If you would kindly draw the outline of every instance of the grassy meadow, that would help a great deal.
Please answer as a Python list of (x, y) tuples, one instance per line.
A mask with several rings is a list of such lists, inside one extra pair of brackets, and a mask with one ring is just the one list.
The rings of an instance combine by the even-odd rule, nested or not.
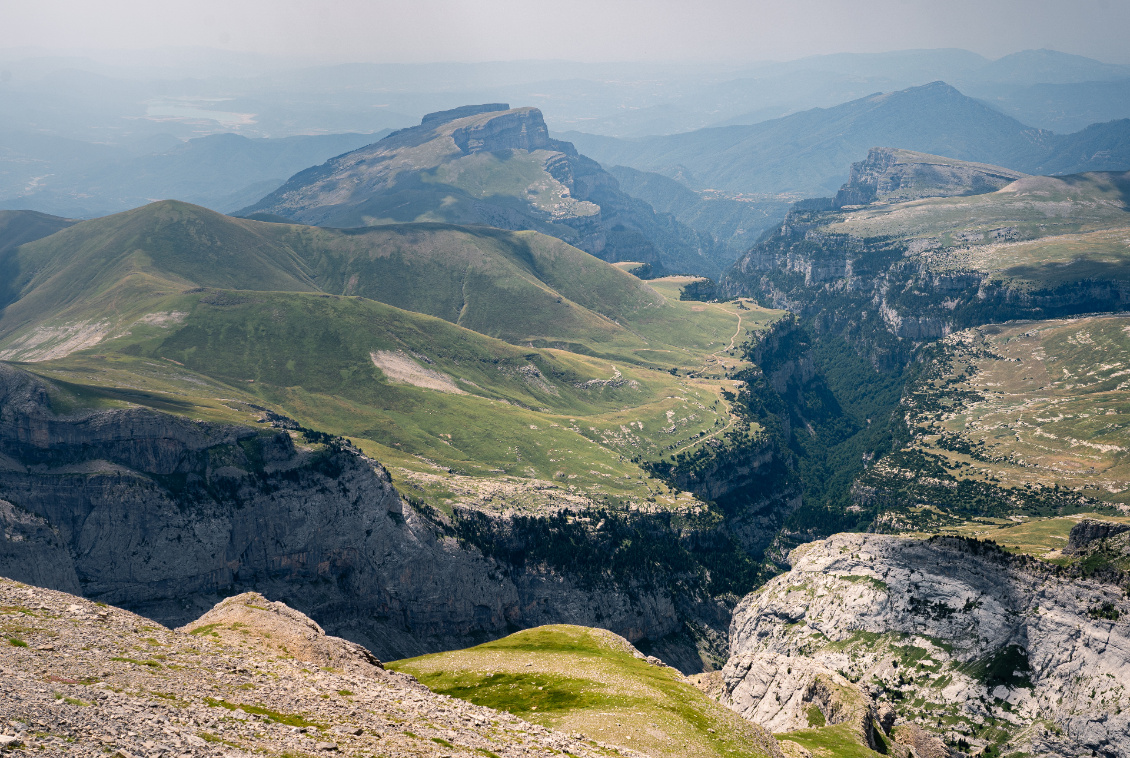
[(533, 723), (570, 732), (579, 732), (600, 743), (633, 750), (658, 758), (767, 755), (765, 747), (772, 739), (767, 733), (706, 696), (672, 668), (648, 664), (624, 639), (604, 630), (556, 624), (530, 629), (472, 648), (386, 663), (388, 668), (411, 674), (434, 691), (513, 713)]

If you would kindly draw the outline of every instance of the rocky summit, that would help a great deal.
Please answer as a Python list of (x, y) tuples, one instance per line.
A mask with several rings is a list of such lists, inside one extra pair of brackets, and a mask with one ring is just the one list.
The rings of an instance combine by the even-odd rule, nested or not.
[(431, 692), (408, 675), (387, 671), (365, 648), (329, 635), (306, 616), (252, 592), (228, 598), (198, 621), (174, 632), (127, 611), (0, 578), (0, 629), (4, 638), (0, 664), (0, 748), (44, 755), (137, 757), (142, 756), (346, 755), (425, 756), (553, 756), (565, 753), (586, 758), (634, 754), (629, 750), (603, 746), (581, 735), (557, 733), (507, 714)]

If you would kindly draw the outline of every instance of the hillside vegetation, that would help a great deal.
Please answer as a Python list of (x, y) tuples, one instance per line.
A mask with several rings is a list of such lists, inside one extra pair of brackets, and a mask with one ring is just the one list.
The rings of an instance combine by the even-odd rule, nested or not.
[[(124, 402), (123, 387), (134, 388), (129, 400), (229, 420), (258, 421), (257, 410), (236, 411), (216, 401), (216, 382), (227, 388), (219, 396), (283, 412), (311, 428), (348, 437), (383, 461), (406, 472), (410, 490), (448, 510), (459, 502), (481, 500), (488, 479), (513, 492), (518, 501), (567, 503), (577, 490), (593, 497), (676, 504), (677, 494), (647, 479), (637, 464), (719, 439), (735, 425), (722, 393), (742, 342), (777, 316), (739, 303), (713, 304), (680, 301), (680, 283), (650, 285), (555, 239), (534, 233), (422, 223), (342, 231), (235, 219), (182, 203), (163, 202), (115, 216), (87, 221), (10, 252), (3, 261), (13, 274), (13, 301), (0, 316), (0, 359), (35, 361), (34, 370), (52, 379), (107, 388), (98, 391)], [(546, 482), (545, 495), (521, 491), (519, 481)]]

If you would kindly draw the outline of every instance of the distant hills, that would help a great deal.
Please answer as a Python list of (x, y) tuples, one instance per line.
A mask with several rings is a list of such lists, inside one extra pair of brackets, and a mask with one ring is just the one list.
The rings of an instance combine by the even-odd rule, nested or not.
[(553, 238), (531, 232), (517, 233), (485, 228), (468, 229), (440, 224), (396, 225), (342, 231), (232, 218), (179, 201), (163, 201), (121, 214), (90, 220), (9, 251), (0, 261), (8, 273), (6, 299), (0, 302), (0, 340), (42, 326), (13, 355), (30, 357), (85, 330), (96, 340), (114, 333), (183, 290), (210, 288), (252, 291), (323, 292), (362, 297), (433, 316), (509, 341), (598, 339), (622, 331), (615, 321), (636, 310), (659, 304), (660, 298), (635, 278)]
[(374, 134), (338, 134), (288, 137), (279, 139), (252, 139), (232, 133), (210, 135), (182, 142), (168, 135), (118, 145), (100, 144), (24, 132), (0, 132), (0, 208), (35, 210), (61, 216), (88, 218), (127, 210), (161, 199), (179, 199), (226, 213), (244, 206), (277, 186), (298, 170), (369, 143), (387, 134), (388, 130)]
[(795, 192), (807, 195), (830, 194), (844, 181), (849, 164), (862, 158), (872, 146), (885, 146), (915, 150), (962, 160), (994, 164), (1029, 173), (1113, 170), (1130, 166), (1130, 121), (1115, 121), (1066, 136), (1032, 128), (940, 82), (895, 92), (869, 96), (828, 109), (815, 109), (749, 126), (712, 128), (663, 137), (621, 140), (572, 132), (564, 134), (584, 152), (607, 165), (619, 164), (683, 179), (694, 187), (753, 193)]
[[(212, 50), (206, 60), (178, 61), (166, 51), (140, 56), (161, 59), (146, 64), (45, 57), (4, 60), (11, 77), (0, 83), (0, 122), (12, 129), (44, 132), (94, 142), (118, 142), (168, 133), (184, 139), (222, 131), (272, 138), (316, 133), (368, 132), (411, 125), (424, 114), (470, 102), (504, 101), (538, 106), (554, 131), (576, 130), (625, 138), (684, 132), (705, 127), (755, 123), (818, 107), (829, 107), (874, 93), (895, 91), (942, 79), (1027, 124), (1060, 132), (1073, 132), (1091, 123), (1130, 117), (1130, 99), (1109, 97), (1118, 91), (1107, 85), (1130, 82), (1130, 68), (1048, 50), (1027, 50), (993, 60), (966, 50), (952, 48), (820, 55), (793, 60), (746, 63), (585, 63), (574, 61), (529, 61), (427, 64), (355, 63), (279, 70), (280, 59), (244, 56), (234, 63), (230, 53)], [(248, 75), (233, 78), (228, 73), (234, 66)]]
[(541, 114), (536, 108), (511, 108), (504, 104), (487, 104), (428, 114), (417, 127), (400, 130), (375, 143), (296, 174), (279, 189), (240, 211), (243, 216), (287, 219), (300, 223), (336, 227), (356, 227), (408, 222), (437, 222), (536, 231), (559, 238), (607, 261), (639, 261), (668, 272), (718, 275), (723, 263), (712, 238), (696, 232), (623, 192), (615, 178), (568, 143), (551, 139)]

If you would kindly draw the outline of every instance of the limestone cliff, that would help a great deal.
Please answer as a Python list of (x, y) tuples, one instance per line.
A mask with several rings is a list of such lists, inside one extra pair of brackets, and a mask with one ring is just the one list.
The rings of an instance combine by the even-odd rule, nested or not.
[[(0, 365), (0, 572), (15, 579), (71, 592), (129, 608), (167, 624), (184, 624), (230, 593), (253, 590), (302, 610), (332, 632), (365, 645), (383, 659), (466, 645), (522, 627), (561, 622), (603, 627), (652, 646), (686, 669), (697, 670), (703, 665), (685, 628), (688, 622), (716, 628), (723, 646), (728, 605), (709, 598), (691, 564), (661, 576), (646, 566), (607, 576), (599, 564), (562, 569), (544, 556), (559, 552), (558, 537), (582, 544), (591, 539), (596, 563), (605, 555), (598, 531), (584, 520), (559, 517), (568, 534), (547, 533), (536, 554), (516, 562), (507, 551), (488, 556), (467, 541), (444, 519), (401, 501), (382, 466), (339, 441), (312, 445), (296, 432), (198, 422), (141, 408), (54, 413), (50, 386), (28, 373)], [(663, 543), (679, 550), (679, 533), (656, 524)], [(546, 534), (535, 523), (524, 540)]]
[(1129, 174), (1098, 174), (1067, 178), (1027, 177), (1008, 170), (888, 149), (875, 149), (866, 160), (853, 165), (850, 179), (835, 198), (797, 203), (779, 227), (768, 232), (739, 259), (719, 284), (720, 296), (744, 295), (757, 298), (762, 304), (792, 310), (824, 332), (841, 335), (865, 346), (881, 365), (884, 353), (898, 353), (895, 363), (903, 363), (918, 346), (964, 328), (1015, 319), (1053, 318), (1130, 308), (1130, 277), (1123, 239), (1130, 220), (1122, 194), (1130, 183)]
[[(743, 600), (736, 611), (731, 629), (731, 658), (724, 671), (724, 698), (736, 711), (776, 732), (807, 728), (812, 722), (814, 705), (826, 723), (881, 723), (884, 710), (893, 709), (897, 721), (942, 737), (950, 744), (1045, 756), (1130, 756), (1130, 618), (1130, 606), (1120, 585), (1065, 576), (1050, 565), (1005, 553), (994, 545), (952, 538), (921, 540), (874, 535), (842, 534), (795, 549), (790, 556), (793, 568)], [(859, 695), (856, 709), (832, 708), (827, 691), (842, 690), (850, 702), (853, 688)]]

